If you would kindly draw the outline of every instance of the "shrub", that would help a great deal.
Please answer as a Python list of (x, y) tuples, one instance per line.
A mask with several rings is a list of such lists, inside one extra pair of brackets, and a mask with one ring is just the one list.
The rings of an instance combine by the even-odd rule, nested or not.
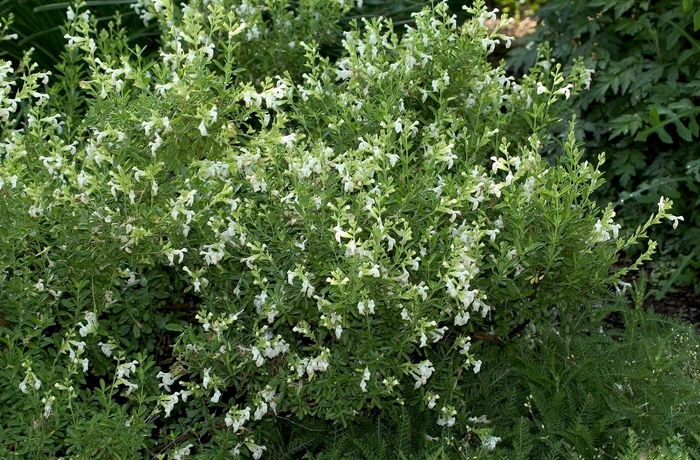
[(700, 236), (700, 215), (696, 211), (700, 205), (698, 191), (700, 159), (696, 143), (699, 131), (696, 119), (700, 102), (700, 41), (697, 36), (700, 25), (700, 3), (692, 0), (636, 1), (619, 2), (614, 0), (582, 1), (552, 0), (538, 11), (539, 25), (536, 32), (523, 40), (532, 44), (515, 50), (509, 59), (511, 68), (527, 68), (536, 61), (536, 44), (549, 43), (556, 61), (572, 64), (578, 58), (585, 57), (587, 66), (595, 70), (591, 90), (571, 99), (570, 105), (579, 120), (577, 137), (583, 141), (589, 160), (605, 150), (611, 159), (604, 168), (607, 185), (600, 188), (596, 198), (601, 202), (614, 202), (622, 227), (633, 228), (644, 219), (649, 209), (662, 195), (673, 198), (676, 212), (684, 216), (683, 231), (671, 232), (671, 226), (655, 230), (651, 235), (661, 243), (661, 251), (668, 259), (674, 259), (679, 270), (667, 277), (661, 295), (676, 281), (690, 282), (697, 274)]
[[(488, 64), (486, 56), (498, 40), (510, 40), (482, 25), (492, 15), (477, 4), (468, 23), (458, 31), (444, 4), (422, 12), (400, 42), (380, 19), (345, 34), (346, 56), (334, 65), (319, 55), (317, 43), (300, 43), (307, 70), (296, 87), (288, 73), (251, 82), (237, 72), (256, 48), (279, 44), (280, 37), (242, 43), (248, 31), (235, 11), (218, 3), (183, 5), (181, 9), (164, 0), (150, 10), (166, 28), (160, 61), (145, 60), (138, 49), (122, 55), (123, 41), (115, 30), (96, 37), (94, 20), (78, 9), (67, 26), (68, 49), (80, 51), (86, 71), (74, 102), (88, 107), (79, 125), (64, 126), (62, 112), (38, 89), (49, 76), (34, 70), (27, 55), (16, 74), (4, 63), (0, 222), (0, 303), (4, 317), (0, 402), (13, 414), (3, 418), (2, 447), (23, 457), (180, 457), (196, 452), (199, 458), (219, 458), (229, 452), (259, 458), (272, 437), (275, 418), (318, 416), (344, 424), (370, 409), (402, 404), (437, 410), (439, 426), (465, 426), (463, 385), (483, 366), (475, 343), (508, 341), (529, 323), (545, 326), (589, 314), (579, 307), (617, 281), (622, 272), (609, 273), (618, 251), (634, 243), (663, 218), (678, 219), (665, 211), (670, 202), (661, 200), (658, 212), (628, 240), (619, 239), (612, 209), (599, 210), (588, 197), (602, 181), (596, 168), (584, 161), (571, 132), (562, 164), (551, 168), (538, 154), (549, 126), (556, 122), (555, 100), (583, 87), (588, 73), (579, 62), (568, 75), (541, 66), (519, 84)], [(336, 12), (321, 1), (308, 3), (331, 18)], [(22, 103), (27, 109), (20, 129), (12, 115)], [(653, 243), (633, 268), (653, 252)]]
[[(504, 459), (557, 458), (579, 459), (608, 458), (641, 459), (700, 459), (700, 382), (697, 377), (699, 338), (691, 326), (638, 309), (631, 310), (624, 296), (613, 294), (596, 302), (589, 317), (576, 324), (568, 336), (555, 329), (526, 328), (521, 341), (483, 350), (485, 362), (489, 363), (473, 382), (466, 384), (466, 412), (471, 414), (466, 435), (441, 429), (435, 423), (437, 416), (412, 407), (400, 406), (354, 420), (347, 428), (320, 426), (306, 422), (298, 425), (285, 424), (291, 428), (287, 443), (273, 447), (274, 458), (356, 459), (371, 460), (403, 458), (410, 459)], [(284, 457), (297, 447), (297, 456)], [(489, 448), (498, 438), (497, 449)]]
[[(7, 41), (0, 44), (0, 56), (6, 59), (10, 58), (16, 62), (21, 60), (25, 49), (34, 48), (33, 60), (44, 70), (54, 71), (55, 64), (60, 61), (60, 56), (64, 49), (64, 33), (60, 30), (65, 21), (67, 4), (51, 0), (21, 0), (23, 1), (4, 2), (0, 11), (0, 16), (5, 17), (12, 15), (13, 19), (8, 32), (17, 35), (17, 40)], [(147, 46), (152, 45), (152, 37), (158, 34), (156, 28), (145, 26), (124, 1), (118, 0), (103, 0), (96, 2), (91, 2), (92, 12), (96, 21), (106, 24), (111, 21), (119, 21), (126, 32), (131, 45)]]

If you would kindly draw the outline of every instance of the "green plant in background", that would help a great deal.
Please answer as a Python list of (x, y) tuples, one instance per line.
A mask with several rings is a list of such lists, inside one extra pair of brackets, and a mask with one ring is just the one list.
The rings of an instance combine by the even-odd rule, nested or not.
[[(526, 42), (551, 44), (553, 59), (571, 63), (577, 58), (584, 57), (588, 66), (595, 70), (591, 89), (572, 100), (571, 107), (581, 121), (578, 125), (578, 137), (584, 141), (590, 159), (604, 150), (610, 159), (605, 168), (607, 184), (599, 189), (598, 199), (602, 202), (614, 202), (623, 229), (635, 227), (661, 195), (673, 197), (675, 205), (674, 211), (685, 218), (680, 231), (671, 233), (671, 227), (654, 230), (651, 235), (660, 241), (663, 260), (671, 262), (676, 269), (666, 277), (658, 295), (662, 296), (676, 283), (687, 283), (696, 277), (700, 262), (700, 164), (700, 151), (697, 146), (699, 132), (697, 117), (700, 111), (700, 2), (692, 0), (634, 1), (601, 0), (579, 1), (551, 0), (537, 12), (540, 23), (534, 35), (524, 38)], [(535, 62), (535, 45), (515, 49), (510, 58), (510, 68), (527, 68)], [(657, 278), (664, 271), (659, 269), (654, 274)]]
[[(345, 34), (343, 57), (335, 63), (321, 56), (318, 43), (296, 37), (304, 59), (284, 65), (306, 70), (297, 84), (289, 73), (254, 78), (238, 68), (257, 55), (259, 71), (278, 68), (267, 50), (283, 38), (261, 32), (263, 18), (242, 3), (193, 2), (177, 6), (166, 0), (142, 6), (163, 28), (162, 50), (156, 60), (129, 46), (127, 36), (113, 28), (99, 33), (83, 5), (75, 6), (66, 29), (68, 51), (78, 54), (84, 70), (72, 105), (87, 107), (78, 125), (67, 127), (61, 100), (52, 102), (51, 76), (32, 67), (27, 55), (16, 74), (9, 63), (3, 65), (2, 143), (0, 149), (0, 303), (4, 317), (0, 403), (13, 414), (3, 419), (1, 448), (26, 458), (72, 457), (179, 458), (191, 453), (202, 459), (233, 455), (259, 457), (279, 436), (275, 427), (280, 416), (297, 421), (321, 418), (345, 425), (366, 413), (401, 404), (427, 411), (440, 429), (458, 436), (468, 420), (468, 393), (493, 345), (512, 342), (529, 324), (566, 335), (578, 319), (590, 315), (589, 303), (653, 253), (654, 243), (628, 270), (609, 271), (619, 252), (642, 239), (649, 228), (672, 216), (667, 201), (629, 239), (620, 239), (612, 208), (599, 209), (589, 198), (602, 181), (598, 169), (584, 161), (571, 129), (561, 163), (552, 167), (539, 156), (547, 129), (558, 121), (557, 102), (586, 86), (588, 73), (580, 62), (568, 73), (541, 64), (518, 84), (485, 58), (504, 37), (483, 24), (496, 16), (478, 3), (461, 29), (443, 2), (415, 17), (416, 25), (399, 39), (384, 21), (373, 19)], [(325, 22), (338, 19), (346, 6), (318, 1), (303, 5)], [(26, 124), (19, 129), (13, 120), (23, 103)], [(77, 65), (66, 59), (63, 74)]]
[[(34, 48), (33, 61), (37, 63), (41, 69), (53, 71), (55, 66), (64, 50), (65, 39), (61, 29), (66, 19), (66, 10), (70, 3), (53, 0), (0, 0), (0, 17), (6, 18), (12, 15), (13, 19), (8, 33), (17, 35), (17, 39), (3, 42), (0, 46), (0, 58), (21, 61), (25, 49)], [(121, 26), (127, 31), (128, 41), (131, 46), (137, 45), (153, 47), (159, 32), (154, 26), (145, 26), (130, 6), (136, 0), (91, 0), (86, 2), (96, 20), (103, 25), (119, 17)]]
[[(577, 324), (568, 337), (554, 330), (526, 328), (520, 342), (488, 350), (490, 366), (482, 371), (466, 392), (469, 431), (465, 434), (439, 432), (433, 416), (417, 407), (401, 407), (355, 421), (346, 429), (311, 426), (304, 430), (298, 428), (288, 445), (301, 445), (299, 439), (304, 439), (308, 459), (385, 459), (396, 458), (495, 459), (504, 460), (546, 458), (570, 459), (620, 458), (629, 460), (650, 459), (700, 459), (700, 382), (698, 373), (700, 340), (691, 326), (640, 310), (631, 311), (623, 297), (617, 295), (597, 303), (589, 317)], [(281, 454), (270, 458), (300, 458), (281, 456), (289, 449), (279, 445), (273, 450)], [(609, 322), (610, 315), (618, 317), (617, 328)]]
[[(498, 366), (492, 366), (479, 375), (478, 384), (471, 386), (466, 395), (470, 412), (488, 419), (494, 435), (500, 437), (502, 449), (494, 452), (493, 458), (639, 458), (643, 452), (651, 458), (700, 458), (700, 377), (698, 373), (700, 341), (694, 329), (690, 326), (640, 310), (630, 310), (620, 296), (600, 303), (591, 316), (572, 329), (571, 335), (563, 335), (551, 330), (526, 330), (522, 341), (498, 352)], [(622, 329), (617, 329), (602, 320), (614, 312)]]

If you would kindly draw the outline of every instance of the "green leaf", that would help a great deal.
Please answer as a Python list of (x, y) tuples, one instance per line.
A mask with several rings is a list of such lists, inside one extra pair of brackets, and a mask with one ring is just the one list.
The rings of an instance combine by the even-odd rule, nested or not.
[(178, 332), (182, 332), (184, 329), (181, 324), (175, 323), (167, 323), (165, 327), (166, 330)]
[(688, 128), (689, 128), (693, 136), (698, 137), (700, 134), (700, 128), (694, 115), (689, 116), (689, 124)]
[(616, 2), (617, 4), (614, 11), (616, 21), (618, 19), (634, 5), (635, 1), (636, 0), (627, 0), (623, 2)]
[(697, 9), (699, 10), (695, 13), (693, 21), (694, 32), (698, 32), (696, 31), (700, 30), (700, 9)]
[(675, 120), (674, 124), (680, 137), (684, 140), (689, 142), (692, 141), (692, 136), (691, 131), (679, 120)]
[(660, 126), (656, 131), (657, 134), (662, 141), (662, 142), (667, 143), (669, 144), (673, 142), (673, 140), (671, 136), (667, 133), (664, 127)]
[(652, 122), (652, 126), (655, 127), (661, 124), (661, 121), (659, 116), (659, 112), (657, 107), (653, 107), (650, 112), (650, 118)]
[(694, 55), (697, 51), (694, 49), (687, 49), (683, 51), (682, 51), (678, 57), (677, 61), (677, 65), (680, 66), (684, 62), (690, 57)]
[(683, 0), (683, 10), (684, 12), (688, 12), (691, 11), (693, 2), (693, 0)]

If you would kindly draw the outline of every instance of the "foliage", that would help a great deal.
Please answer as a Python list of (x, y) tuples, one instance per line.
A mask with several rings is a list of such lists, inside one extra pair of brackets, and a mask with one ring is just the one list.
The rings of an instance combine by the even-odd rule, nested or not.
[[(240, 22), (239, 13), (219, 3), (180, 5), (164, 0), (147, 10), (165, 28), (159, 60), (147, 59), (114, 29), (97, 34), (95, 21), (78, 6), (66, 26), (68, 51), (81, 57), (82, 71), (68, 58), (58, 93), (69, 91), (70, 76), (84, 72), (79, 91), (52, 103), (51, 75), (36, 70), (27, 54), (16, 71), (3, 62), (0, 162), (0, 299), (3, 313), (0, 400), (12, 415), (3, 419), (1, 448), (25, 458), (181, 457), (261, 456), (276, 436), (273, 426), (280, 415), (297, 421), (320, 417), (345, 425), (361, 414), (399, 404), (432, 410), (439, 425), (457, 431), (465, 424), (468, 383), (488, 362), (486, 344), (509, 342), (527, 323), (546, 328), (588, 315), (587, 303), (652, 254), (653, 243), (632, 268), (610, 273), (618, 252), (644, 238), (648, 228), (671, 216), (663, 199), (657, 212), (627, 240), (618, 238), (612, 208), (598, 209), (589, 196), (601, 182), (599, 170), (583, 161), (571, 130), (561, 164), (551, 167), (539, 155), (547, 128), (557, 122), (556, 100), (582, 88), (588, 74), (579, 62), (569, 74), (540, 66), (518, 85), (485, 58), (503, 36), (484, 27), (485, 20), (496, 18), (478, 3), (460, 30), (444, 4), (423, 11), (400, 41), (382, 20), (371, 20), (345, 35), (345, 56), (335, 64), (320, 56), (317, 42), (298, 42), (305, 55), (303, 81), (295, 85), (289, 73), (252, 81), (238, 68), (282, 40), (278, 35), (247, 36), (253, 26)], [(327, 21), (337, 18), (338, 8), (320, 0), (307, 4)], [(68, 111), (85, 105), (85, 116), (65, 124)], [(274, 69), (277, 63), (260, 60), (259, 69)]]
[[(478, 376), (480, 381), (467, 396), (470, 401), (477, 401), (468, 410), (492, 420), (495, 435), (503, 438), (501, 446), (512, 451), (510, 458), (614, 458), (627, 449), (634, 451), (658, 449), (662, 452), (664, 446), (681, 445), (690, 458), (700, 458), (700, 409), (698, 364), (699, 338), (690, 326), (640, 310), (630, 310), (624, 305), (608, 307), (602, 303), (595, 315), (600, 319), (614, 310), (625, 329), (616, 329), (606, 324), (583, 322), (571, 336), (552, 331), (528, 331), (523, 342), (516, 344), (510, 352), (498, 353), (508, 357), (506, 363), (491, 367)], [(629, 437), (630, 430), (641, 437), (635, 445)], [(502, 449), (498, 458), (506, 458)]]
[[(700, 214), (699, 175), (700, 154), (697, 148), (698, 128), (697, 117), (700, 111), (700, 4), (697, 0), (629, 1), (606, 0), (586, 1), (551, 0), (538, 11), (539, 25), (536, 32), (522, 40), (535, 44), (549, 43), (556, 61), (572, 63), (579, 57), (585, 57), (587, 66), (596, 70), (590, 90), (571, 100), (570, 106), (580, 120), (578, 136), (584, 141), (587, 154), (593, 159), (600, 152), (607, 152), (611, 160), (605, 168), (607, 185), (600, 188), (597, 198), (602, 202), (614, 201), (623, 228), (633, 228), (644, 219), (650, 207), (662, 196), (674, 198), (676, 212), (685, 218), (681, 231), (672, 233), (670, 228), (652, 231), (653, 238), (660, 241), (662, 254), (676, 259), (675, 265), (680, 269), (670, 277), (660, 293), (667, 292), (673, 282), (692, 280), (700, 266)], [(510, 68), (527, 68), (536, 61), (536, 48), (532, 44), (515, 50), (510, 57)]]
[[(683, 459), (700, 458), (700, 382), (698, 372), (699, 338), (690, 326), (638, 309), (630, 311), (622, 297), (618, 296), (598, 304), (591, 317), (581, 322), (570, 337), (562, 336), (558, 329), (544, 330), (526, 329), (520, 341), (499, 350), (488, 350), (491, 366), (478, 374), (475, 382), (469, 382), (467, 412), (471, 413), (468, 434), (461, 436), (435, 426), (434, 415), (417, 407), (401, 407), (356, 421), (346, 429), (304, 430), (305, 439), (325, 439), (329, 446), (318, 454), (313, 454), (318, 447), (307, 449), (307, 457), (323, 459), (350, 458), (368, 459), (393, 458), (461, 458), (500, 459), (559, 458)], [(609, 315), (616, 316), (621, 329), (612, 326)], [(496, 439), (496, 449), (488, 447)]]
[[(68, 3), (55, 0), (16, 0), (0, 2), (0, 17), (8, 17), (12, 14), (13, 20), (8, 32), (17, 35), (17, 39), (3, 42), (0, 46), (0, 56), (17, 62), (21, 60), (25, 50), (32, 48), (36, 50), (33, 59), (41, 69), (52, 71), (64, 49), (64, 33), (60, 30), (66, 19), (66, 9)], [(159, 33), (155, 28), (144, 25), (125, 0), (94, 0), (87, 2), (96, 20), (104, 25), (111, 21), (119, 21), (121, 26), (127, 31), (128, 40), (131, 45), (152, 46), (154, 37)]]

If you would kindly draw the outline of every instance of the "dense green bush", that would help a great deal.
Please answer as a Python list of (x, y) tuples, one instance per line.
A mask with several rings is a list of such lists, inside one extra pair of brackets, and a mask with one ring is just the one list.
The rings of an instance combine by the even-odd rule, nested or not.
[[(241, 67), (283, 41), (277, 34), (255, 36), (236, 11), (216, 2), (182, 4), (154, 2), (148, 11), (165, 27), (159, 60), (148, 60), (116, 30), (98, 35), (90, 16), (76, 8), (67, 27), (68, 50), (78, 50), (86, 72), (71, 100), (68, 75), (58, 79), (59, 91), (53, 91), (50, 75), (36, 71), (27, 55), (16, 74), (9, 63), (2, 64), (2, 142), (0, 149), (0, 303), (3, 313), (0, 402), (6, 410), (0, 434), (3, 453), (28, 458), (181, 457), (219, 458), (228, 453), (259, 458), (274, 436), (277, 417), (320, 417), (345, 424), (372, 409), (402, 404), (434, 410), (438, 425), (458, 432), (465, 423), (465, 390), (486, 361), (480, 344), (508, 342), (530, 324), (567, 333), (573, 320), (590, 315), (587, 305), (620, 278), (609, 270), (619, 251), (643, 238), (647, 228), (670, 216), (667, 200), (629, 240), (619, 239), (612, 209), (600, 210), (589, 198), (602, 179), (593, 164), (579, 161), (582, 154), (570, 132), (561, 164), (551, 167), (539, 156), (546, 130), (557, 121), (556, 100), (583, 88), (589, 74), (579, 62), (568, 75), (541, 65), (518, 85), (485, 60), (502, 35), (487, 30), (483, 21), (496, 16), (477, 5), (470, 20), (459, 30), (444, 3), (421, 13), (401, 40), (379, 19), (345, 34), (345, 54), (336, 64), (320, 56), (317, 42), (298, 42), (305, 58), (290, 67), (307, 70), (296, 85), (288, 72), (251, 81)], [(344, 2), (311, 1), (303, 6), (320, 14), (320, 24), (337, 18)], [(85, 116), (65, 125), (70, 109), (86, 106)], [(259, 69), (274, 69), (277, 64), (260, 58)], [(15, 119), (19, 106), (25, 107), (21, 127)], [(650, 257), (652, 243), (636, 264)]]
[[(433, 419), (415, 408), (398, 407), (390, 417), (387, 413), (360, 421), (346, 429), (320, 431), (304, 430), (305, 448), (314, 452), (312, 440), (320, 436), (333, 440), (330, 446), (314, 457), (320, 460), (345, 459), (377, 460), (398, 458), (433, 459), (593, 459), (598, 458), (641, 459), (700, 459), (700, 382), (698, 374), (700, 339), (691, 326), (639, 310), (631, 310), (620, 296), (598, 304), (591, 318), (579, 323), (571, 335), (565, 337), (553, 330), (527, 329), (522, 341), (487, 350), (489, 365), (468, 388), (466, 411), (471, 414), (468, 433), (462, 437), (454, 434), (441, 437)], [(603, 319), (612, 313), (617, 314), (619, 329)], [(500, 438), (497, 449), (489, 450), (489, 441)]]
[(590, 90), (572, 99), (570, 104), (579, 119), (578, 134), (590, 159), (604, 151), (610, 159), (604, 168), (607, 185), (601, 187), (597, 196), (601, 202), (614, 202), (623, 229), (635, 227), (661, 195), (674, 198), (675, 212), (685, 218), (682, 231), (672, 232), (670, 227), (653, 231), (652, 236), (659, 241), (667, 262), (678, 268), (670, 279), (663, 266), (657, 266), (657, 274), (668, 280), (662, 292), (667, 291), (671, 283), (678, 281), (688, 282), (694, 278), (700, 265), (700, 198), (700, 151), (697, 147), (699, 130), (696, 118), (700, 110), (700, 2), (694, 0), (634, 1), (599, 0), (593, 1), (551, 0), (538, 11), (539, 25), (535, 34), (522, 40), (532, 43), (512, 52), (510, 66), (526, 69), (536, 61), (536, 44), (547, 43), (551, 45), (553, 59), (572, 64), (576, 58), (584, 57), (587, 66), (595, 70)]
[[(0, 17), (6, 18), (12, 15), (13, 20), (8, 32), (17, 36), (16, 40), (6, 41), (0, 44), (0, 57), (20, 61), (24, 52), (30, 48), (35, 48), (33, 60), (44, 70), (52, 71), (64, 49), (65, 42), (61, 28), (64, 25), (68, 3), (55, 0), (15, 0), (0, 3)], [(155, 27), (144, 25), (142, 21), (124, 0), (94, 0), (88, 2), (93, 17), (104, 26), (111, 21), (118, 20), (127, 33), (130, 45), (151, 46), (159, 31)]]

